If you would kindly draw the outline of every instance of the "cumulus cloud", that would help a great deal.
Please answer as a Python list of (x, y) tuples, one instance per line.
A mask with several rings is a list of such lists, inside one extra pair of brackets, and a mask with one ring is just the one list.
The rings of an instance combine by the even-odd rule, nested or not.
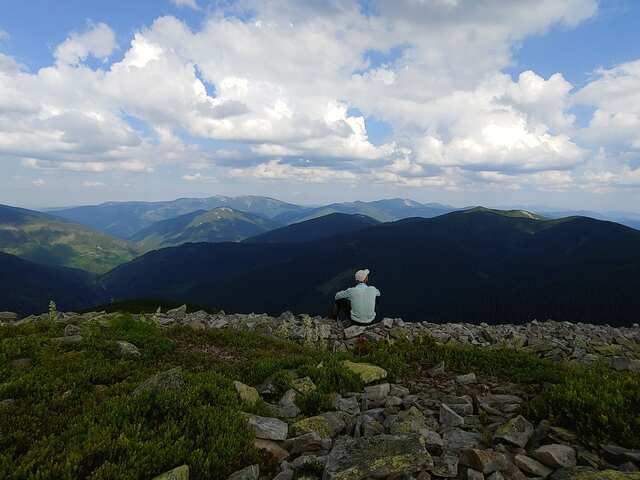
[(178, 7), (186, 7), (191, 8), (196, 10), (199, 9), (198, 5), (196, 1), (197, 0), (171, 0), (171, 3)]
[(107, 24), (99, 23), (94, 25), (90, 24), (88, 29), (82, 33), (73, 32), (64, 42), (56, 47), (54, 55), (58, 63), (72, 65), (84, 60), (90, 56), (92, 56), (98, 59), (103, 59), (111, 55), (116, 46), (115, 34)]
[(10, 38), (10, 34), (6, 31), (2, 29), (0, 29), (0, 42), (3, 41), (7, 40)]
[(44, 180), (40, 178), (33, 180), (31, 183), (35, 186), (42, 186), (46, 184), (45, 180)]
[(83, 183), (82, 181), (82, 186), (86, 188), (95, 188), (104, 186), (106, 185), (102, 182), (96, 181), (84, 181)]
[[(532, 10), (528, 1), (374, 1), (368, 14), (355, 2), (239, 1), (211, 13), (195, 31), (176, 17), (162, 17), (135, 32), (115, 59), (116, 36), (107, 24), (91, 24), (85, 32), (73, 33), (54, 50), (55, 64), (31, 73), (7, 55), (0, 54), (0, 157), (20, 159), (25, 167), (42, 170), (151, 172), (161, 163), (182, 164), (192, 171), (217, 166), (221, 175), (270, 181), (313, 183), (380, 183), (411, 187), (516, 189), (528, 187), (556, 191), (604, 183), (632, 185), (637, 166), (623, 153), (640, 147), (640, 60), (598, 72), (579, 92), (559, 72), (545, 78), (530, 70), (514, 78), (501, 72), (512, 64), (515, 45), (529, 35), (543, 33), (555, 24), (573, 27), (598, 12), (596, 0), (544, 0)], [(595, 112), (587, 128), (578, 127), (570, 108), (578, 103), (594, 106)], [(390, 125), (393, 134), (382, 143), (371, 136), (367, 122), (372, 116)], [(182, 176), (184, 181), (211, 181), (215, 178), (193, 171)], [(87, 58), (110, 59), (97, 68), (90, 67)], [(194, 0), (175, 1), (175, 5), (198, 8)], [(604, 144), (605, 155), (594, 153)]]

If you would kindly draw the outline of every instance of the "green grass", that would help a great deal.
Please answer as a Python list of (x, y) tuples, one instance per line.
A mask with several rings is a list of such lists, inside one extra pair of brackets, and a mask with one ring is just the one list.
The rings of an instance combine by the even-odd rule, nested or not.
[[(293, 375), (309, 376), (318, 388), (312, 393), (298, 396), (298, 405), (307, 416), (330, 409), (334, 393), (362, 390), (361, 380), (341, 367), (344, 359), (374, 363), (387, 369), (393, 382), (445, 359), (448, 370), (503, 376), (515, 382), (550, 385), (526, 413), (532, 421), (549, 417), (556, 423), (573, 429), (586, 439), (611, 439), (630, 447), (640, 447), (640, 376), (613, 372), (602, 366), (587, 368), (549, 362), (524, 352), (502, 349), (482, 349), (469, 346), (441, 345), (428, 338), (415, 343), (360, 343), (355, 352), (336, 354), (305, 348), (294, 343), (249, 332), (230, 330), (194, 330), (186, 326), (164, 329), (130, 314), (113, 314), (109, 322), (94, 321), (83, 325), (83, 342), (73, 345), (59, 345), (49, 339), (63, 335), (64, 325), (48, 321), (0, 328), (0, 399), (14, 398), (17, 402), (0, 410), (0, 478), (15, 479), (147, 479), (181, 464), (190, 464), (193, 479), (223, 479), (236, 469), (260, 461), (260, 454), (253, 449), (251, 435), (245, 428), (240, 412), (248, 409), (239, 404), (233, 386), (234, 379), (255, 386), (270, 378), (279, 392), (267, 401), (274, 401), (289, 387)], [(176, 392), (132, 394), (136, 386), (155, 373), (180, 365), (185, 373), (186, 388)], [(141, 357), (121, 358), (115, 340), (126, 340), (138, 346)], [(31, 358), (32, 367), (20, 369), (12, 364), (13, 359)], [(248, 410), (261, 415), (269, 412), (265, 403)]]

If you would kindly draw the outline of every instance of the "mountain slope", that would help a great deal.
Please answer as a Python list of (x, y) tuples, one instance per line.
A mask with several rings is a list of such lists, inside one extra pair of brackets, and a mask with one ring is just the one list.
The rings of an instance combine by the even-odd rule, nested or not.
[(55, 210), (50, 212), (60, 217), (70, 220), (123, 239), (128, 239), (143, 229), (150, 226), (156, 222), (173, 218), (200, 210), (209, 210), (220, 207), (227, 207), (237, 210), (263, 216), (269, 218), (273, 218), (286, 212), (305, 212), (306, 208), (266, 197), (254, 196), (232, 197), (214, 196), (207, 198), (183, 198), (172, 201), (156, 202), (111, 202), (93, 206), (85, 206)]
[(68, 222), (40, 212), (0, 205), (0, 251), (14, 255), (43, 264), (64, 266), (83, 269), (92, 272), (103, 273), (133, 258), (137, 252), (134, 247), (126, 242), (92, 230), (84, 226)]
[(200, 210), (163, 221), (157, 222), (134, 235), (131, 240), (137, 242), (144, 251), (178, 245), (190, 242), (212, 242), (239, 241), (279, 227), (279, 223), (258, 215), (239, 211), (226, 207), (220, 207), (209, 211)]
[(425, 204), (405, 199), (385, 199), (376, 201), (365, 202), (361, 201), (336, 203), (300, 212), (286, 212), (275, 218), (284, 223), (296, 223), (328, 215), (332, 213), (355, 214), (365, 215), (382, 222), (394, 221), (405, 218), (416, 217), (430, 218), (451, 212), (454, 208), (435, 203)]
[(380, 222), (370, 217), (364, 215), (352, 214), (333, 213), (325, 216), (293, 224), (283, 227), (246, 239), (244, 243), (297, 243), (308, 242), (328, 238), (336, 235), (358, 231), (379, 224)]
[(93, 276), (81, 270), (42, 265), (22, 259), (12, 255), (0, 253), (0, 286), (0, 310), (14, 311), (20, 314), (26, 314), (46, 312), (50, 300), (54, 300), (60, 310), (76, 310), (95, 304), (98, 298), (92, 287)]
[[(121, 290), (114, 297), (127, 296), (131, 298), (151, 293), (154, 287), (172, 294), (172, 299), (181, 299), (234, 311), (278, 313), (285, 310), (324, 314), (330, 306), (335, 291), (351, 284), (354, 270), (365, 267), (372, 269), (371, 280), (383, 293), (379, 313), (411, 320), (493, 322), (524, 322), (535, 318), (619, 324), (636, 322), (640, 304), (640, 232), (617, 224), (580, 217), (552, 220), (538, 220), (495, 211), (459, 211), (431, 219), (412, 218), (308, 243), (290, 244), (227, 244), (187, 246), (155, 252), (163, 258), (144, 256), (109, 273), (107, 287), (119, 286)], [(181, 271), (186, 263), (193, 266), (188, 284), (170, 275), (161, 275), (161, 271)]]

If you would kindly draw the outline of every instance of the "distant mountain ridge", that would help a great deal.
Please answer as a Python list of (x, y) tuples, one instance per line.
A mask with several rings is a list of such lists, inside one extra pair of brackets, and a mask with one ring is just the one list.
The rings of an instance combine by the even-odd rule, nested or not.
[(173, 218), (157, 222), (135, 234), (130, 240), (137, 242), (144, 251), (178, 245), (191, 242), (236, 242), (278, 228), (281, 224), (262, 216), (245, 212), (241, 212), (227, 207), (219, 207), (211, 210), (199, 210)]
[(127, 242), (113, 238), (82, 225), (72, 223), (48, 214), (4, 205), (0, 205), (0, 251), (43, 264), (78, 268), (97, 273), (103, 273), (126, 261), (133, 259), (138, 253), (135, 247)]
[(356, 214), (331, 213), (325, 216), (287, 225), (247, 239), (243, 242), (248, 243), (300, 243), (309, 242), (332, 237), (336, 235), (354, 232), (379, 224), (380, 222), (366, 215)]

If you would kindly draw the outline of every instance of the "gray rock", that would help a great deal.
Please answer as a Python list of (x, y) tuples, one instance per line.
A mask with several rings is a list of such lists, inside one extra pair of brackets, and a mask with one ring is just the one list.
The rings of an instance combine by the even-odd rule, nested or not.
[(612, 368), (619, 371), (623, 371), (640, 372), (640, 360), (617, 356), (618, 357), (612, 357), (609, 362), (611, 367)]
[(344, 329), (344, 337), (345, 339), (349, 339), (357, 337), (364, 333), (366, 329), (366, 327), (357, 325), (354, 325)]
[(458, 467), (459, 461), (458, 456), (445, 453), (439, 457), (435, 458), (434, 466), (432, 470), (433, 474), (439, 477), (446, 478), (454, 478), (458, 476)]
[(331, 447), (331, 439), (322, 439), (318, 433), (314, 432), (310, 432), (302, 435), (285, 440), (283, 446), (287, 450), (293, 455), (302, 453), (323, 450)]
[(293, 389), (289, 389), (281, 398), (278, 404), (278, 411), (280, 415), (286, 418), (292, 418), (297, 417), (300, 413), (300, 408), (296, 405), (295, 400), (297, 396), (297, 392)]
[(4, 312), (0, 312), (0, 322), (13, 322), (17, 320), (18, 319), (18, 315), (17, 314), (13, 312), (3, 311)]
[(559, 468), (563, 467), (567, 468), (576, 466), (576, 453), (573, 448), (565, 445), (557, 444), (549, 444), (551, 445), (546, 445), (539, 448), (533, 452), (533, 457), (545, 465), (554, 468)]
[(235, 472), (228, 477), (228, 480), (258, 480), (260, 473), (259, 465), (252, 465), (241, 470)]
[(141, 356), (141, 353), (137, 347), (133, 344), (129, 342), (125, 341), (116, 341), (118, 346), (120, 355), (125, 356), (137, 357)]
[(460, 453), (460, 463), (465, 466), (469, 467), (484, 474), (489, 474), (503, 469), (507, 465), (507, 460), (503, 454), (492, 450), (468, 449), (463, 449)]
[(309, 470), (323, 470), (325, 466), (327, 461), (327, 457), (323, 455), (302, 455), (291, 462), (291, 467), (295, 470), (302, 470), (300, 469)]
[(182, 465), (160, 475), (153, 478), (153, 480), (189, 480), (189, 465)]
[(445, 362), (441, 361), (433, 367), (428, 370), (427, 372), (430, 376), (434, 377), (437, 376), (444, 375), (445, 371)]
[(624, 448), (613, 444), (607, 445), (601, 445), (602, 450), (604, 451), (606, 456), (611, 460), (615, 462), (632, 461), (640, 464), (640, 450), (633, 450)]
[(433, 466), (433, 461), (419, 435), (411, 434), (404, 435), (382, 435), (357, 439), (346, 437), (339, 437), (336, 442), (328, 457), (323, 480), (330, 480), (363, 480), (371, 477), (376, 478), (383, 478), (387, 476), (416, 473), (424, 469), (430, 470)]
[(346, 398), (338, 395), (335, 400), (334, 405), (336, 410), (345, 412), (350, 415), (356, 415), (360, 413), (360, 407), (356, 397), (350, 397)]
[(466, 479), (469, 480), (484, 480), (484, 474), (476, 470), (469, 468), (468, 467), (466, 474)]
[(288, 424), (276, 418), (258, 416), (247, 414), (247, 423), (249, 427), (254, 433), (257, 438), (268, 440), (274, 440), (278, 441), (287, 439), (288, 428)]
[(514, 463), (524, 472), (534, 476), (539, 477), (545, 478), (549, 476), (552, 472), (552, 470), (536, 460), (525, 455), (518, 454), (514, 458)]
[(187, 306), (185, 305), (180, 305), (182, 306), (167, 311), (166, 314), (168, 316), (178, 320), (183, 319), (186, 315), (187, 310)]
[(464, 425), (464, 418), (459, 415), (447, 405), (443, 403), (440, 408), (440, 414), (439, 416), (441, 425), (445, 428), (449, 428), (456, 427)]
[(81, 333), (81, 328), (78, 326), (73, 324), (69, 324), (65, 326), (64, 331), (64, 336), (79, 336)]
[(493, 472), (488, 478), (487, 476), (487, 480), (505, 480), (505, 478), (501, 472)]
[(481, 434), (474, 432), (469, 432), (458, 428), (454, 428), (444, 432), (443, 437), (444, 445), (447, 450), (458, 451), (464, 448), (475, 448), (479, 446), (481, 441)]
[(380, 403), (384, 402), (390, 391), (390, 386), (387, 382), (382, 384), (374, 385), (365, 387), (364, 392), (367, 400), (376, 403)]
[(494, 435), (494, 439), (524, 448), (533, 434), (534, 430), (534, 426), (521, 415), (510, 420), (499, 428)]
[(151, 391), (167, 391), (171, 390), (175, 391), (183, 389), (186, 384), (181, 367), (176, 367), (171, 369), (154, 375), (141, 384), (133, 391), (133, 395), (137, 395)]
[(470, 373), (468, 374), (455, 376), (457, 377), (455, 379), (458, 384), (462, 385), (466, 385), (473, 384), (477, 383), (477, 377), (475, 373)]

